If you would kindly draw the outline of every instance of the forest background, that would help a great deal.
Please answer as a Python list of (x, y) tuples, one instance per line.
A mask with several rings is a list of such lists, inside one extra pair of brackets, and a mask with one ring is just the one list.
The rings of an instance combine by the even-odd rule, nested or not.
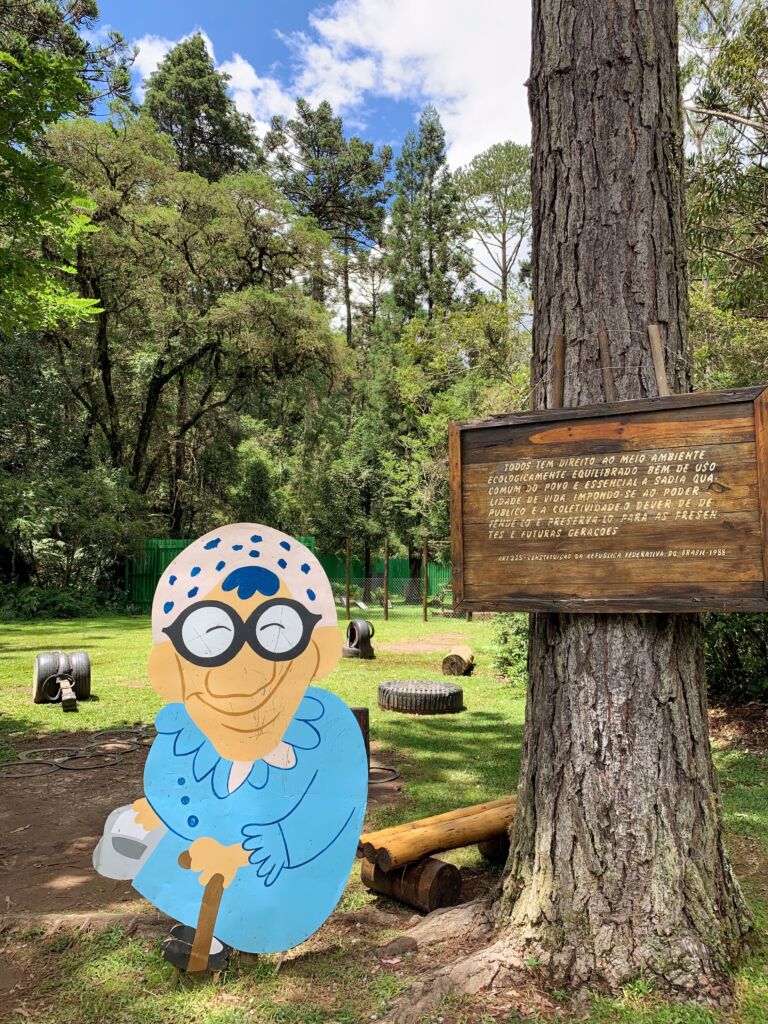
[[(99, 12), (93, 0), (0, 0), (0, 379), (4, 414), (0, 423), (0, 617), (83, 613), (124, 603), (125, 559), (141, 555), (147, 537), (192, 538), (224, 522), (247, 520), (314, 537), (323, 553), (341, 553), (349, 536), (367, 571), (385, 541), (417, 571), (424, 538), (448, 557), (447, 422), (530, 407), (529, 245), (531, 210), (528, 148), (508, 141), (500, 124), (498, 142), (462, 168), (449, 168), (440, 114), (429, 105), (395, 153), (350, 133), (328, 103), (310, 104), (298, 96), (294, 116), (276, 119), (261, 138), (249, 117), (238, 111), (200, 33), (178, 43), (149, 78), (140, 105), (130, 95), (130, 65), (135, 55), (117, 32), (94, 34)], [(691, 312), (689, 356), (697, 391), (768, 382), (768, 8), (759, 0), (681, 0), (680, 54), (686, 95), (686, 159)], [(765, 693), (768, 636), (762, 616), (722, 616), (709, 621), (710, 684), (719, 692), (744, 698)]]

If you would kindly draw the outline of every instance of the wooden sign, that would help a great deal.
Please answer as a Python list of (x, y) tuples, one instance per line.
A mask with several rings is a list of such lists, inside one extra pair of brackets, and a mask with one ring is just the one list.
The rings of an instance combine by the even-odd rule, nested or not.
[(461, 611), (679, 612), (708, 610), (768, 611), (766, 546), (768, 521), (768, 390), (756, 388), (500, 416), (485, 420), (451, 424), (449, 441), (454, 605)]

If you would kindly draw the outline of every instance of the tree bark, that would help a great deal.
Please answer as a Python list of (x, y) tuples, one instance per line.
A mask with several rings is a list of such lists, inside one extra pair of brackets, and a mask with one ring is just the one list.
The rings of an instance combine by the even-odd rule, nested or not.
[[(530, 626), (528, 699), (517, 807), (502, 890), (494, 908), (495, 936), (489, 946), (416, 982), (394, 1005), (391, 1021), (418, 1020), (443, 994), (531, 982), (525, 966), (534, 958), (548, 986), (581, 996), (590, 991), (614, 992), (641, 976), (671, 996), (718, 1004), (729, 1001), (729, 970), (750, 929), (749, 914), (725, 854), (718, 785), (710, 750), (700, 623), (695, 616), (534, 615)], [(533, 45), (530, 96), (532, 119), (534, 378), (537, 408), (554, 405), (553, 358), (556, 335), (567, 338), (564, 405), (577, 406), (604, 401), (597, 334), (608, 330), (612, 370), (619, 400), (658, 395), (647, 333), (648, 323), (660, 323), (671, 390), (687, 390), (687, 283), (685, 261), (682, 135), (675, 1), (533, 0)]]
[[(534, 615), (531, 622), (528, 704), (517, 813), (497, 920), (516, 956), (537, 956), (553, 986), (614, 992), (641, 973), (664, 991), (704, 1001), (723, 1001), (729, 969), (749, 928), (749, 915), (725, 854), (718, 786), (709, 744), (704, 666), (699, 622), (695, 616), (638, 616)], [(672, 390), (688, 390), (687, 281), (685, 262), (682, 132), (675, 0), (562, 3), (558, 0), (535, 0), (530, 100), (533, 123), (533, 208), (534, 369), (545, 386), (537, 391), (537, 408), (553, 403), (551, 372), (555, 335), (566, 336), (565, 406), (604, 402), (597, 332), (608, 330), (612, 371), (619, 400), (658, 395), (647, 334), (648, 323), (659, 323), (666, 348), (667, 374)]]

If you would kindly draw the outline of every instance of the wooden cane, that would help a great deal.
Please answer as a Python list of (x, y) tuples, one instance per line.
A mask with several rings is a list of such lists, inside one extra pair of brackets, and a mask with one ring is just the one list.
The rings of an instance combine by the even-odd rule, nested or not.
[[(204, 887), (202, 900), (195, 935), (186, 970), (187, 973), (199, 973), (207, 971), (211, 945), (224, 888), (224, 877), (219, 873), (215, 873)], [(184, 851), (179, 855), (178, 862), (183, 869), (191, 869), (192, 863), (189, 851)]]

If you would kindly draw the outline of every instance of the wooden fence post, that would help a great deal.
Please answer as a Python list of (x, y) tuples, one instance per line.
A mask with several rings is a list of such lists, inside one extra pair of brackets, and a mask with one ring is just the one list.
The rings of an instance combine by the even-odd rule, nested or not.
[(670, 397), (670, 389), (668, 384), (663, 346), (660, 329), (658, 324), (649, 324), (648, 331), (650, 344), (659, 397)]
[(345, 597), (346, 611), (346, 616), (348, 620), (351, 618), (350, 610), (351, 598), (351, 585), (350, 574), (351, 552), (351, 542), (349, 538), (347, 538), (346, 545), (346, 566), (345, 573), (346, 593)]
[(428, 540), (425, 538), (423, 545), (422, 561), (423, 575), (423, 592), (422, 601), (423, 621), (427, 623), (428, 617)]
[(383, 581), (384, 595), (384, 616), (385, 622), (389, 617), (389, 541), (387, 536), (384, 542), (384, 577)]

